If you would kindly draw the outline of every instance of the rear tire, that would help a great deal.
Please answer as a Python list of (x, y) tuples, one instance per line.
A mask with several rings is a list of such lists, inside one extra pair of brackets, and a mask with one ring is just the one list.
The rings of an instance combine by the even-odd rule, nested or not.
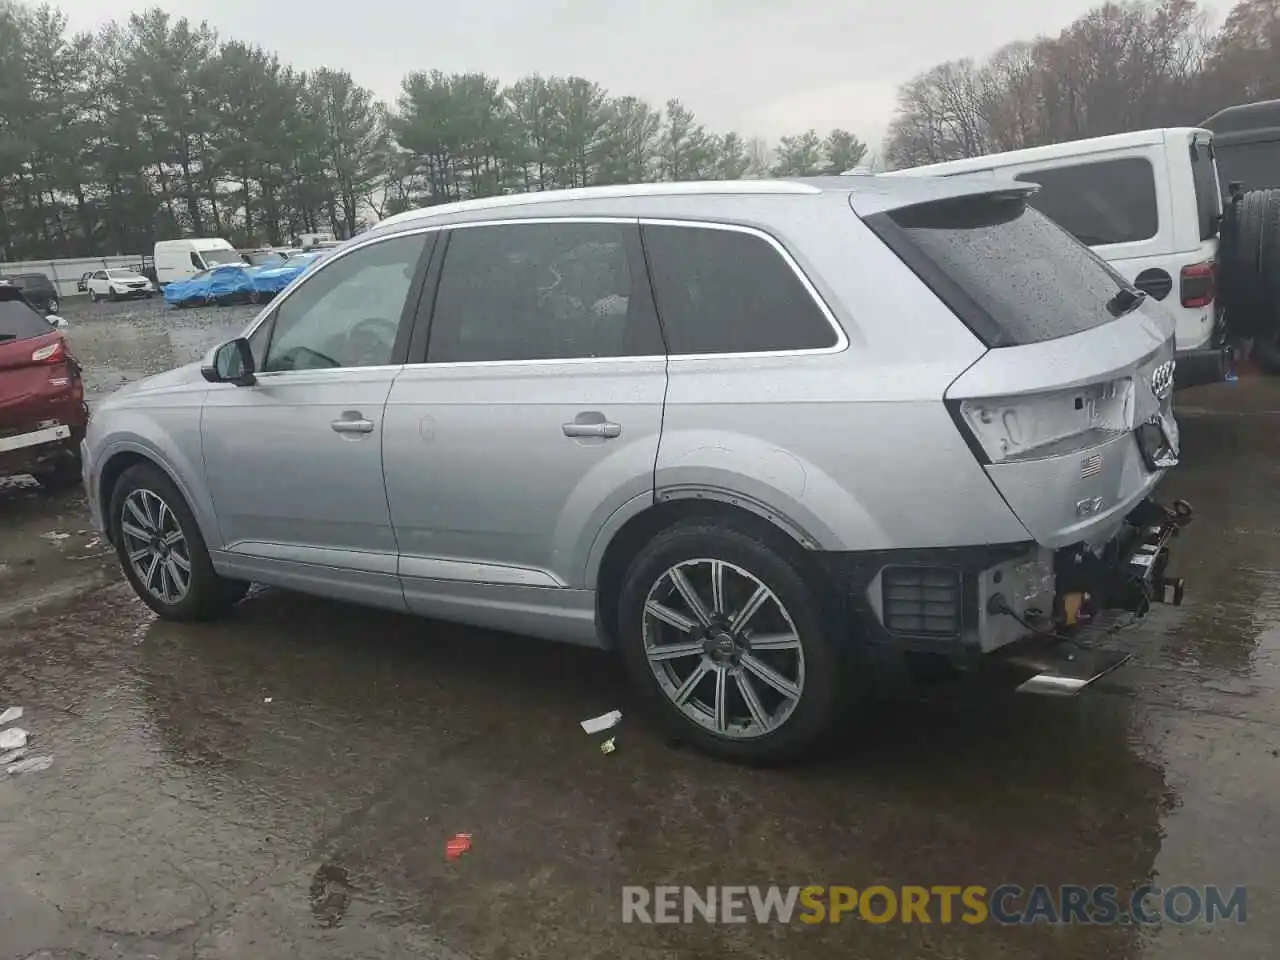
[(151, 464), (137, 464), (124, 472), (113, 491), (108, 515), (117, 554), (127, 579), (141, 599), (162, 618), (177, 621), (196, 621), (214, 618), (243, 598), (250, 584), (227, 579), (216, 574), (197, 522), (177, 487), (163, 471)]
[(1225, 219), (1220, 251), (1222, 286), (1221, 294), (1226, 313), (1227, 328), (1232, 335), (1253, 339), (1253, 357), (1263, 369), (1272, 373), (1280, 373), (1280, 190), (1253, 190), (1243, 195)]
[(48, 492), (60, 492), (72, 489), (80, 485), (82, 481), (80, 457), (78, 451), (61, 457), (53, 463), (42, 467), (34, 476), (38, 483)]
[[(653, 717), (672, 735), (718, 757), (751, 764), (777, 764), (799, 759), (818, 743), (850, 700), (853, 689), (835, 618), (829, 615), (824, 586), (811, 574), (798, 547), (793, 551), (745, 525), (697, 518), (680, 523), (654, 537), (636, 556), (626, 573), (621, 594), (617, 635), (627, 671)], [(702, 611), (687, 598), (690, 588)]]

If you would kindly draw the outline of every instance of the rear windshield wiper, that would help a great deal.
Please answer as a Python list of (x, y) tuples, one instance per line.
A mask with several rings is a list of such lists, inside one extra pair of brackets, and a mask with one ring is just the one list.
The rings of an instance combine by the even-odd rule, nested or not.
[(1145, 301), (1148, 295), (1145, 291), (1128, 288), (1122, 288), (1106, 303), (1106, 308), (1116, 317), (1120, 317), (1132, 311)]

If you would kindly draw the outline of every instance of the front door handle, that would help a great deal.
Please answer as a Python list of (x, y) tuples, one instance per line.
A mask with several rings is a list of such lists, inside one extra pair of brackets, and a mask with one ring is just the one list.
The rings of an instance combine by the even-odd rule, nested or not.
[(374, 423), (355, 412), (347, 412), (343, 417), (331, 422), (331, 429), (340, 434), (369, 434), (374, 431)]
[(621, 426), (616, 423), (606, 421), (585, 423), (577, 422), (564, 423), (561, 428), (565, 436), (572, 438), (602, 438), (606, 439), (619, 437), (621, 433)]

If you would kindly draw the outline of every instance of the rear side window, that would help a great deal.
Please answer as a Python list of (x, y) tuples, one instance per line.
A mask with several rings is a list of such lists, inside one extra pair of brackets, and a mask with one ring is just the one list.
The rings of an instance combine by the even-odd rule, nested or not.
[(16, 299), (0, 300), (0, 343), (29, 339), (49, 334), (53, 329), (48, 321), (24, 302)]
[(645, 225), (643, 234), (658, 310), (672, 355), (751, 353), (827, 348), (837, 344), (837, 335), (824, 313), (795, 271), (774, 246), (759, 235), (735, 230), (689, 226)]
[(472, 362), (618, 358), (662, 355), (663, 347), (643, 272), (638, 236), (634, 224), (566, 221), (538, 223), (512, 223), (454, 229), (448, 241), (431, 322), (427, 362)]
[(1199, 236), (1202, 241), (1210, 239), (1218, 235), (1219, 218), (1221, 211), (1221, 201), (1217, 179), (1217, 174), (1213, 148), (1208, 142), (1202, 140), (1189, 146), (1200, 231)]
[(868, 223), (990, 348), (1041, 342), (1080, 333), (1115, 319), (1107, 304), (1127, 283), (1098, 257), (1020, 197), (986, 195), (919, 205), (868, 218)]
[(1138, 156), (1020, 173), (1015, 179), (1039, 184), (1042, 190), (1028, 202), (1064, 227), (1083, 243), (1092, 246), (1142, 241), (1157, 235), (1159, 225), (1154, 171), (1149, 161)]

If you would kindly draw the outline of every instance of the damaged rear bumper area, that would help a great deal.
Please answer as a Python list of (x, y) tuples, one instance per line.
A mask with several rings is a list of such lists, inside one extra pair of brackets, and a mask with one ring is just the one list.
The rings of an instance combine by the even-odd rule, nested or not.
[(1104, 646), (1117, 630), (1143, 617), (1154, 603), (1182, 604), (1184, 581), (1170, 574), (1171, 547), (1180, 530), (1192, 519), (1192, 507), (1181, 500), (1170, 508), (1147, 498), (1128, 513), (1119, 533), (1098, 550), (1078, 545), (1052, 550), (1031, 542), (973, 547), (821, 555), (834, 582), (841, 584), (848, 620), (880, 664), (899, 661), (907, 654), (941, 656), (963, 671), (997, 663), (1031, 673), (1018, 689), (1033, 693), (1075, 694), (1129, 659), (1129, 652)]

